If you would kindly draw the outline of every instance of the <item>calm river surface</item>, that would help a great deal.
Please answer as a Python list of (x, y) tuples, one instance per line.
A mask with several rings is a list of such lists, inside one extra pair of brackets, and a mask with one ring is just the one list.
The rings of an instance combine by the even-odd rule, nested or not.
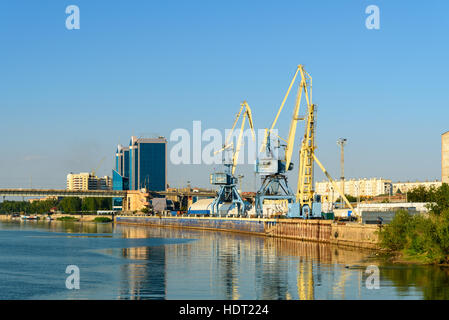
[[(449, 299), (449, 268), (402, 265), (388, 265), (374, 258), (372, 252), (340, 248), (330, 245), (208, 231), (196, 231), (181, 229), (141, 227), (80, 222), (56, 222), (15, 221), (0, 223), (0, 299), (227, 299), (428, 299)], [(80, 290), (70, 290), (66, 288), (66, 269), (67, 265), (76, 265), (80, 271)], [(365, 282), (369, 276), (365, 271), (367, 265), (377, 265), (380, 271), (379, 289), (368, 289)]]

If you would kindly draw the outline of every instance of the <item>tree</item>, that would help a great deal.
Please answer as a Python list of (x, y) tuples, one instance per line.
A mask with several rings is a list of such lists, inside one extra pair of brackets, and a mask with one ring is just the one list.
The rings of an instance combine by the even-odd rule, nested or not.
[(91, 198), (83, 198), (82, 201), (82, 205), (81, 207), (82, 211), (96, 211), (97, 209), (97, 207), (96, 198), (89, 197)]
[(432, 212), (438, 215), (439, 215), (444, 211), (449, 211), (449, 185), (445, 183), (444, 183), (437, 189), (435, 189), (430, 197), (430, 203), (429, 207)]
[(407, 198), (408, 202), (431, 202), (435, 201), (435, 198), (436, 194), (441, 187), (437, 189), (433, 186), (426, 188), (425, 186), (421, 185), (415, 188), (414, 188), (407, 193)]
[(81, 211), (81, 207), (82, 203), (81, 199), (77, 197), (66, 197), (61, 200), (58, 206), (58, 208), (62, 211), (66, 213), (74, 212), (78, 212)]

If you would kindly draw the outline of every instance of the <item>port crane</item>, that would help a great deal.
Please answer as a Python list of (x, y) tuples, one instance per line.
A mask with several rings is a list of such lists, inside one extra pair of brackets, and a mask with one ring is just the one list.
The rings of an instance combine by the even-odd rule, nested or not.
[[(351, 209), (353, 208), (324, 167), (315, 155), (316, 106), (312, 102), (312, 77), (305, 70), (303, 65), (298, 65), (296, 71), (270, 128), (265, 130), (265, 134), (256, 166), (256, 171), (262, 178), (262, 184), (256, 195), (256, 216), (263, 217), (263, 204), (272, 200), (286, 202), (288, 207), (287, 217), (316, 218), (321, 218), (321, 200), (319, 195), (314, 195), (313, 185), (314, 163), (315, 161), (329, 180)], [(301, 78), (298, 89), (294, 110), (291, 120), (287, 141), (277, 135), (277, 146), (273, 145), (272, 138), (277, 121), (299, 73)], [(292, 156), (294, 147), (297, 123), (304, 120), (306, 124), (299, 154), (298, 184), (295, 195), (288, 186), (286, 172), (293, 169)], [(280, 158), (275, 152), (279, 147), (279, 140), (286, 141), (284, 156)], [(299, 111), (303, 94), (306, 101), (306, 116), (300, 118)]]
[[(290, 206), (295, 206), (296, 200), (296, 196), (289, 187), (287, 179), (286, 172), (293, 169), (293, 164), (291, 161), (293, 153), (297, 124), (298, 120), (305, 120), (299, 116), (299, 110), (303, 93), (305, 96), (308, 104), (310, 104), (311, 97), (311, 78), (304, 69), (303, 64), (298, 66), (276, 115), (269, 129), (266, 129), (260, 152), (256, 165), (256, 171), (262, 178), (262, 183), (260, 188), (256, 195), (255, 201), (256, 209), (256, 216), (263, 217), (263, 206), (265, 202), (280, 201), (287, 203), (290, 212)], [(277, 121), (299, 73), (301, 76), (301, 80), (299, 86), (293, 115), (291, 120), (288, 139), (285, 140), (279, 137), (274, 131)], [(280, 146), (280, 139), (286, 142), (284, 156), (280, 159), (278, 153)]]
[[(246, 216), (247, 212), (250, 208), (243, 200), (237, 189), (238, 178), (235, 175), (236, 166), (239, 157), (246, 120), (247, 120), (251, 131), (253, 141), (255, 141), (255, 136), (252, 113), (251, 109), (247, 102), (243, 101), (240, 106), (240, 110), (237, 114), (232, 127), (226, 138), (222, 149), (218, 150), (215, 154), (223, 152), (223, 163), (225, 168), (224, 172), (217, 172), (210, 175), (210, 183), (216, 185), (220, 186), (218, 193), (211, 205), (211, 215), (228, 215), (229, 211), (236, 207), (238, 216)], [(234, 130), (242, 114), (243, 116), (235, 148), (232, 140)], [(226, 159), (226, 153), (231, 153), (231, 161)]]

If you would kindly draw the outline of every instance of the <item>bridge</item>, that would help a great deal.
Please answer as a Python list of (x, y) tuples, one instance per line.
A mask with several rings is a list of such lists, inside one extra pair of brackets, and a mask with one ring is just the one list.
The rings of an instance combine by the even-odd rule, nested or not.
[(151, 192), (149, 193), (156, 194), (166, 196), (170, 196), (187, 197), (191, 197), (195, 196), (200, 197), (214, 197), (217, 195), (216, 191), (197, 191), (199, 192), (193, 191), (162, 191), (158, 192)]
[[(82, 197), (122, 198), (124, 202), (124, 207), (128, 202), (133, 203), (148, 203), (151, 198), (164, 196), (165, 197), (169, 197), (185, 206), (189, 207), (192, 203), (194, 197), (203, 198), (211, 198), (216, 197), (217, 193), (213, 190), (193, 190), (195, 189), (185, 190), (154, 191), (136, 190), (131, 190), (127, 191), (123, 190), (77, 190), (55, 189), (39, 189), (7, 188), (5, 189), (0, 189), (0, 195), (5, 201), (5, 197), (47, 197), (51, 196), (56, 197)], [(254, 194), (250, 193), (246, 194), (242, 194), (243, 198), (250, 200), (254, 198)]]
[[(55, 189), (26, 189), (18, 188), (16, 189), (0, 189), (0, 196), (36, 197), (43, 196), (72, 197), (108, 197), (112, 198), (119, 197), (126, 197), (128, 191), (110, 190), (77, 190)], [(203, 197), (214, 197), (217, 193), (214, 191), (201, 191), (197, 192), (193, 191), (161, 191), (159, 192), (152, 191), (147, 192), (153, 196), (167, 196), (190, 197), (194, 196)]]

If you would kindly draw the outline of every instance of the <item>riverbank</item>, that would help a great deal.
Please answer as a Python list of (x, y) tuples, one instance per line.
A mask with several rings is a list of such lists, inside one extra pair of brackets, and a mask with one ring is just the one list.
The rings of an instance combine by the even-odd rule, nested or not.
[(379, 249), (378, 229), (378, 225), (363, 225), (356, 223), (339, 223), (328, 220), (279, 219), (230, 218), (208, 217), (170, 217), (126, 216), (115, 216), (115, 222), (121, 224), (143, 226), (151, 226), (194, 229), (211, 230), (252, 234), (270, 237), (327, 243), (343, 246), (372, 249)]

